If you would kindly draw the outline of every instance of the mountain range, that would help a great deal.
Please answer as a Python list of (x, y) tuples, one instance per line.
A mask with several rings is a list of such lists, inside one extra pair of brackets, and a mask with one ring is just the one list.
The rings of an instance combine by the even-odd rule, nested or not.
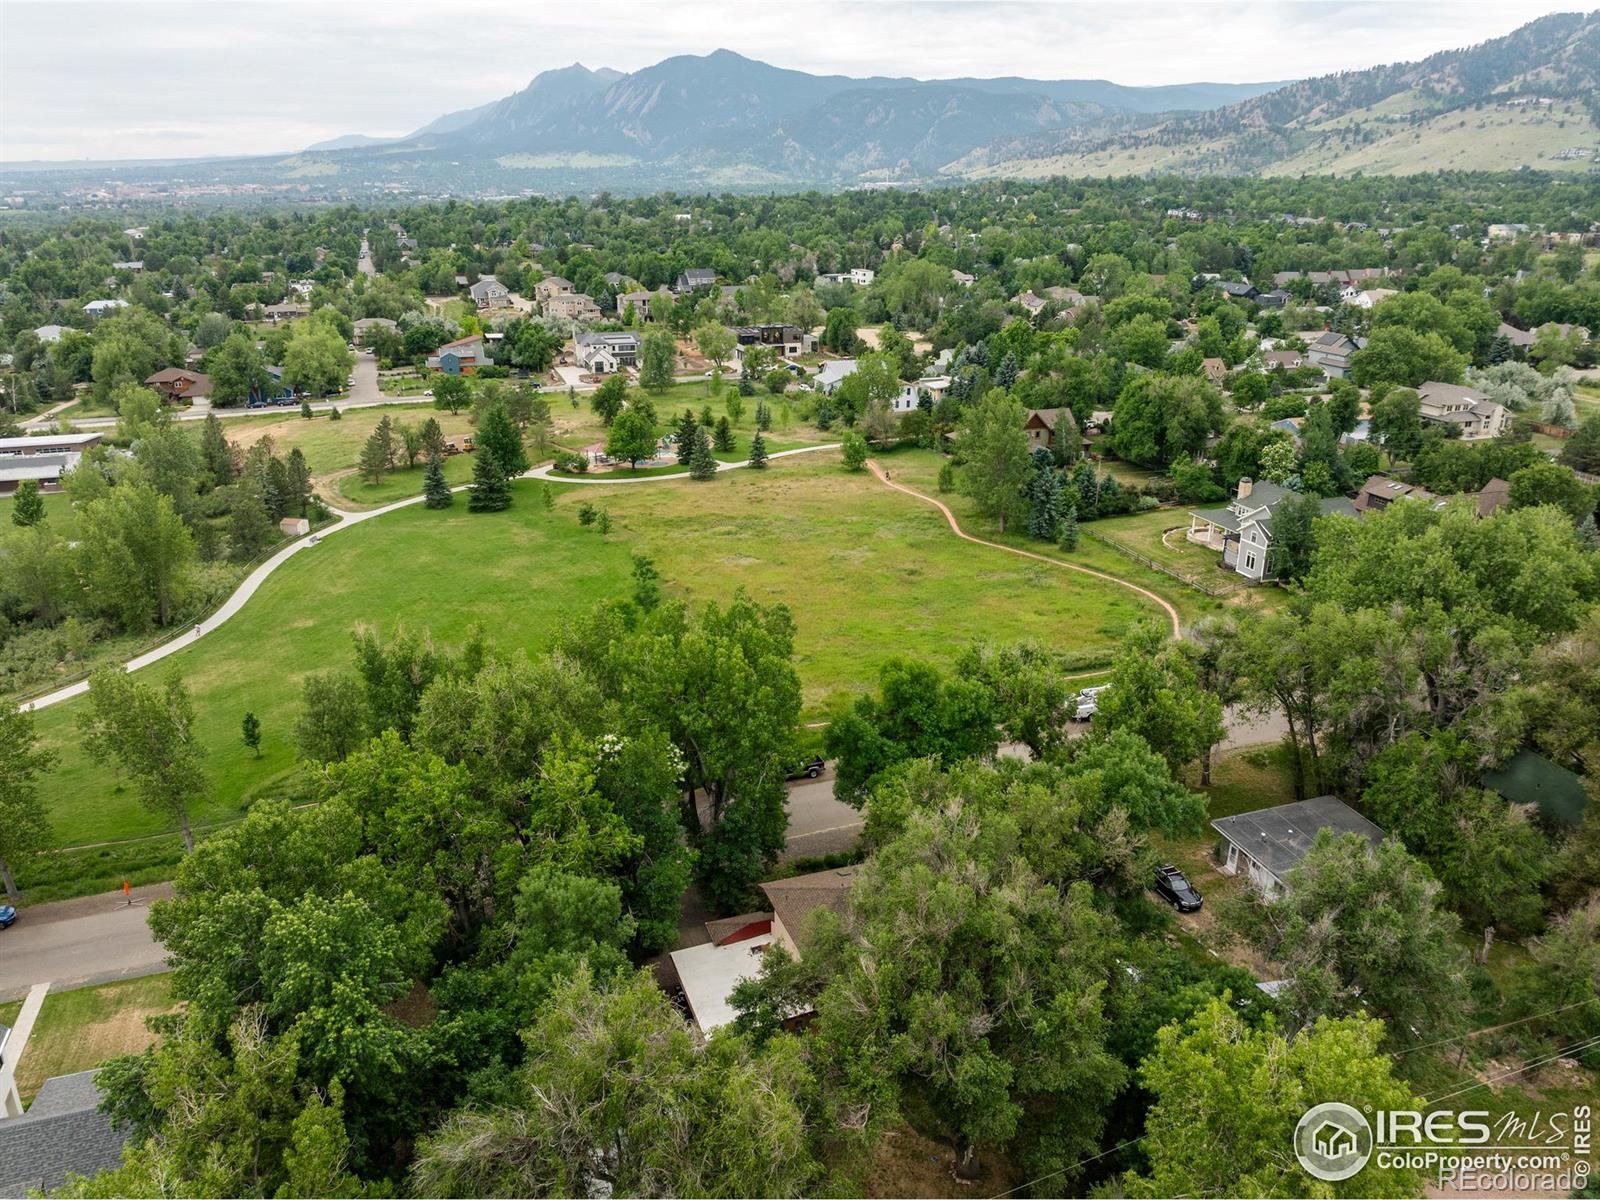
[(722, 49), (705, 56), (679, 55), (632, 73), (573, 66), (543, 72), (521, 91), (489, 104), (446, 115), (404, 137), (386, 141), (346, 138), (312, 147), (292, 161), (329, 160), (342, 170), (423, 168), (446, 158), (459, 169), (501, 175), (507, 185), (591, 177), (594, 186), (837, 186), (974, 177), (1038, 177), (1060, 174), (1197, 174), (1404, 173), (1430, 170), (1534, 167), (1573, 172), (1592, 171), (1600, 148), (1600, 12), (1553, 14), (1479, 45), (1402, 63), (1284, 83), (1202, 83), (1142, 88), (1095, 80), (853, 78), (783, 69)]
[(1587, 176), (1600, 162), (1600, 16), (1599, 12), (1549, 14), (1492, 41), (1407, 62), (1289, 82), (1131, 87), (1094, 79), (848, 77), (780, 68), (727, 50), (672, 57), (631, 73), (576, 64), (539, 73), (524, 89), (486, 104), (450, 112), (398, 139), (348, 134), (285, 156), (117, 164), (0, 164), (7, 177), (71, 174), (74, 187), (107, 178), (180, 186), (243, 183), (320, 198), (349, 198), (365, 193), (433, 195), (783, 189), (932, 184), (975, 178), (1039, 178), (1056, 175), (1375, 174), (1530, 168)]
[(1057, 131), (1116, 116), (1198, 111), (1257, 96), (1279, 85), (1203, 83), (1143, 88), (1096, 80), (964, 79), (924, 81), (909, 78), (825, 76), (771, 66), (724, 49), (703, 56), (679, 55), (629, 74), (577, 65), (539, 73), (526, 88), (498, 101), (442, 117), (402, 138), (376, 139), (354, 134), (309, 146), (303, 154), (375, 156), (389, 163), (409, 157), (492, 159), (508, 170), (579, 168), (589, 163), (671, 180), (717, 176), (831, 184), (861, 179), (925, 176), (981, 146), (1024, 132)]

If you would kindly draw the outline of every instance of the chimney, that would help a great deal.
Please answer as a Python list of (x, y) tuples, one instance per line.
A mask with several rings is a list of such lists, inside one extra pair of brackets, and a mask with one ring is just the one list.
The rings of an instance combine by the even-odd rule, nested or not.
[(1239, 480), (1237, 490), (1236, 499), (1241, 500), (1248, 498), (1252, 492), (1253, 486), (1253, 481), (1248, 477), (1243, 477)]

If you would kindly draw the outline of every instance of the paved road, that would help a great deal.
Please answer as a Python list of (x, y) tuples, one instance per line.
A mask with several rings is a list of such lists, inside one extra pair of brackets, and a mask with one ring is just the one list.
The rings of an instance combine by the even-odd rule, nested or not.
[(374, 278), (378, 275), (371, 255), (369, 242), (365, 230), (362, 239), (358, 261), (358, 270), (369, 278)]
[(48, 983), (55, 990), (164, 971), (164, 951), (151, 934), (147, 923), (148, 903), (171, 895), (171, 884), (163, 883), (132, 889), (130, 906), (119, 892), (24, 908), (14, 926), (0, 933), (0, 1002), (17, 999), (37, 983)]
[(786, 837), (787, 846), (782, 858), (813, 857), (848, 850), (853, 846), (862, 828), (861, 814), (854, 808), (834, 798), (834, 771), (831, 764), (817, 780), (798, 780), (789, 784), (786, 805), (789, 821)]

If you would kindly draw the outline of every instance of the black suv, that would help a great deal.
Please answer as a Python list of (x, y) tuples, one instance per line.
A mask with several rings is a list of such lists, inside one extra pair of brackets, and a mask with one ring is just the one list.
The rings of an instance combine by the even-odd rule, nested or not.
[(1155, 882), (1155, 891), (1181, 912), (1193, 912), (1201, 909), (1203, 902), (1202, 897), (1186, 878), (1179, 869), (1170, 864), (1157, 868)]
[(817, 779), (822, 774), (825, 767), (824, 759), (818, 755), (794, 764), (786, 778), (791, 781), (802, 779)]

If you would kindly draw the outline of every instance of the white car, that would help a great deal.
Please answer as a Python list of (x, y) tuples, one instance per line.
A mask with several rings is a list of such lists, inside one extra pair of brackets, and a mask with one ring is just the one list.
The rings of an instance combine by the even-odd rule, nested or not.
[(1097, 697), (1111, 685), (1100, 685), (1081, 690), (1078, 694), (1074, 719), (1081, 721), (1088, 720), (1094, 716), (1097, 711)]

